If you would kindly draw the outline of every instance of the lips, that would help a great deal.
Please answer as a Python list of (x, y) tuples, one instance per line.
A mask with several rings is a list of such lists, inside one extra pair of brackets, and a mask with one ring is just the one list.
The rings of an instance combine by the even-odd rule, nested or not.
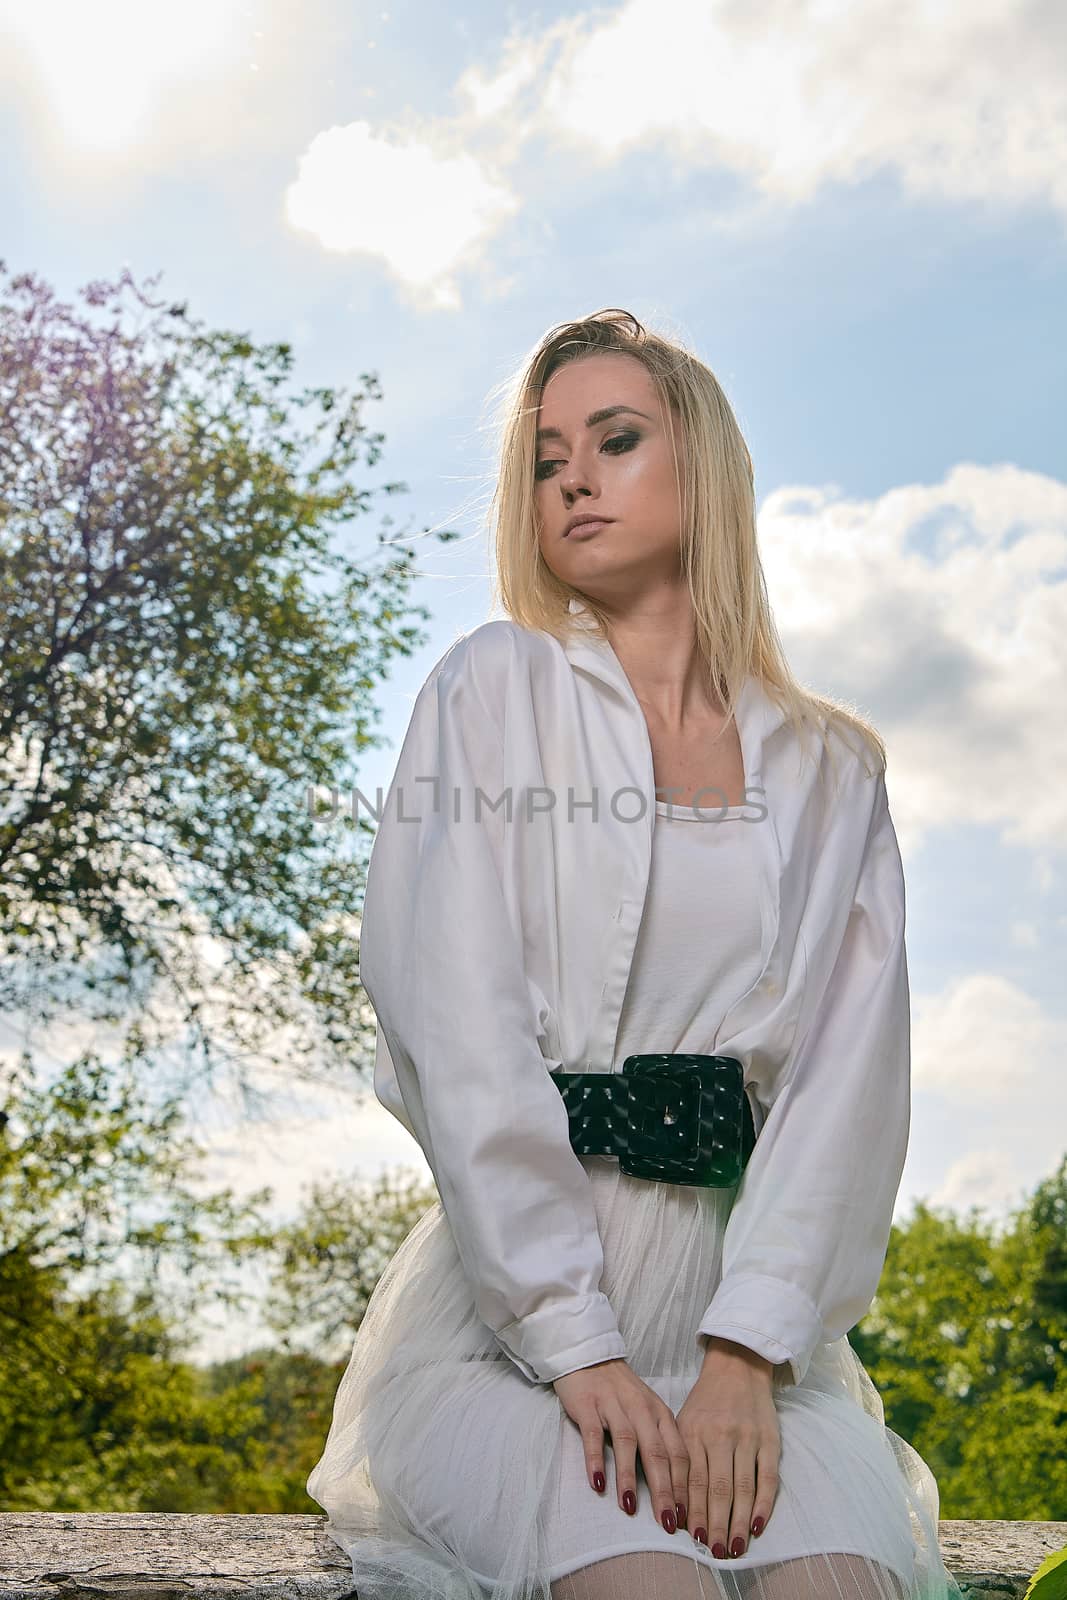
[(615, 519), (606, 518), (585, 518), (571, 525), (565, 532), (564, 537), (569, 538), (580, 537), (588, 533), (594, 533)]

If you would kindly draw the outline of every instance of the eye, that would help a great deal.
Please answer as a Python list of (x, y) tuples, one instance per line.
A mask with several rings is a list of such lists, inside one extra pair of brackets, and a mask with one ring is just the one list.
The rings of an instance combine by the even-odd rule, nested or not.
[[(604, 440), (601, 448), (606, 450), (609, 446), (618, 445), (623, 448), (609, 452), (616, 455), (624, 453), (633, 448), (640, 439), (640, 435), (635, 432), (626, 432), (610, 436)], [(553, 459), (549, 458), (536, 463), (534, 475), (536, 480), (546, 481), (549, 474), (543, 470), (559, 463)]]

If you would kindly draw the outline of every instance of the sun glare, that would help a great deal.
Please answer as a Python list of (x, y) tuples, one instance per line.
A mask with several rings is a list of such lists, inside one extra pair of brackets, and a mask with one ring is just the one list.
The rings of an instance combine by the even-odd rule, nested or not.
[(168, 95), (188, 97), (197, 80), (231, 69), (248, 70), (254, 63), (256, 8), (245, 0), (187, 0), (179, 7), (145, 4), (143, 0), (38, 0), (32, 6), (0, 3), (0, 27), (15, 44), (44, 102), (42, 108), (55, 134), (78, 151), (102, 153), (121, 150), (129, 141), (145, 134), (166, 103)]

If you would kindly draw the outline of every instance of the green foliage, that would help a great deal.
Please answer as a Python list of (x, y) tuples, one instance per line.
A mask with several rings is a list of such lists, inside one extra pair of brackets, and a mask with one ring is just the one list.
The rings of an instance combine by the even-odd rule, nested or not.
[(269, 1189), (238, 1205), (228, 1191), (206, 1196), (189, 1182), (196, 1146), (175, 1129), (179, 1109), (173, 1099), (153, 1107), (138, 1090), (131, 1074), (116, 1088), (96, 1058), (87, 1055), (46, 1083), (33, 1078), (27, 1058), (5, 1070), (0, 1103), (0, 1509), (196, 1509), (210, 1493), (254, 1495), (262, 1458), (257, 1387), (247, 1382), (213, 1395), (202, 1374), (178, 1358), (187, 1321), (205, 1300), (240, 1308), (248, 1299), (233, 1277), (234, 1264), (269, 1249), (273, 1238), (257, 1212)]
[[(315, 1188), (300, 1220), (278, 1233), (265, 1223), (259, 1210), (272, 1196), (266, 1187), (239, 1205), (228, 1191), (208, 1195), (194, 1182), (198, 1148), (178, 1127), (179, 1101), (149, 1104), (131, 1068), (117, 1087), (97, 1059), (87, 1055), (45, 1084), (25, 1060), (5, 1070), (0, 1106), (0, 1510), (315, 1511), (304, 1487), (329, 1427), (334, 1392), (369, 1296), (397, 1246), (437, 1195), (423, 1180), (382, 1178), (376, 1184)], [(201, 1307), (246, 1308), (253, 1294), (239, 1285), (233, 1269), (247, 1259), (267, 1260), (276, 1268), (272, 1313), (284, 1345), (200, 1370), (183, 1357)], [(340, 1340), (341, 1360), (291, 1348), (300, 1326), (309, 1337)]]
[(371, 1184), (355, 1186), (350, 1182), (314, 1185), (300, 1218), (277, 1233), (274, 1250), (279, 1261), (263, 1316), (286, 1350), (298, 1342), (319, 1355), (347, 1355), (373, 1290), (400, 1244), (423, 1214), (438, 1199), (436, 1187), (420, 1178), (385, 1174)]
[(1031, 1578), (1024, 1596), (1024, 1600), (1067, 1600), (1067, 1547), (1046, 1557)]
[[(333, 1399), (348, 1357), (331, 1363), (304, 1352), (264, 1348), (227, 1362), (217, 1363), (201, 1375), (210, 1393), (225, 1395), (250, 1382), (255, 1383), (257, 1412), (255, 1437), (261, 1460), (254, 1484), (234, 1481), (227, 1505), (213, 1504), (212, 1510), (321, 1514), (321, 1507), (307, 1495), (305, 1485), (312, 1467), (321, 1455), (331, 1420)], [(208, 1509), (206, 1500), (198, 1509)]]
[(135, 1304), (116, 1305), (117, 1297), (92, 1295), (75, 1304), (56, 1304), (46, 1328), (68, 1360), (38, 1371), (33, 1389), (37, 1409), (29, 1410), (30, 1386), (23, 1384), (2, 1430), (4, 1446), (0, 1477), (0, 1509), (52, 1511), (85, 1509), (179, 1511), (255, 1509), (266, 1452), (259, 1437), (262, 1421), (256, 1380), (238, 1381), (222, 1395), (210, 1395), (198, 1370), (169, 1356), (170, 1332), (154, 1313)]
[(894, 1227), (879, 1291), (870, 1312), (848, 1337), (883, 1397), (887, 1424), (925, 1457), (939, 1485), (943, 1518), (1067, 1519), (1067, 1276), (1063, 1224), (1067, 1200), (1067, 1157), (1056, 1172), (1040, 1184), (1029, 1202), (998, 1232), (973, 1208), (964, 1219), (917, 1203), (906, 1227)]
[[(0, 628), (0, 1006), (19, 1019), (27, 1047), (3, 1077), (0, 1139), (0, 1503), (10, 1508), (282, 1509), (294, 1500), (310, 1510), (290, 1446), (299, 1384), (328, 1388), (337, 1376), (320, 1362), (285, 1353), (228, 1372), (224, 1383), (184, 1361), (198, 1307), (241, 1307), (236, 1266), (280, 1248), (256, 1209), (270, 1189), (241, 1206), (186, 1179), (199, 1153), (179, 1127), (189, 1065), (230, 1068), (248, 1105), (257, 1094), (244, 1063), (283, 1063), (288, 1079), (345, 1074), (368, 1053), (373, 1019), (358, 979), (358, 910), (369, 828), (342, 816), (327, 829), (315, 793), (354, 789), (362, 752), (379, 741), (374, 690), (394, 659), (426, 641), (411, 619), (430, 614), (409, 602), (415, 552), (382, 533), (370, 554), (345, 548), (375, 495), (403, 492), (401, 482), (364, 489), (355, 479), (380, 461), (382, 438), (362, 421), (365, 402), (382, 398), (376, 376), (363, 372), (358, 391), (294, 386), (292, 348), (206, 328), (129, 276), (86, 286), (80, 306), (62, 304), (34, 274), (11, 277), (0, 262)], [(356, 1242), (365, 1292), (313, 1311), (312, 1330), (355, 1326), (380, 1265), (403, 1234), (403, 1199), (384, 1207), (381, 1240)], [(107, 1041), (115, 1066), (90, 1051), (59, 1070), (69, 1037)], [(305, 1298), (314, 1277), (291, 1255), (282, 1298)]]
[(373, 690), (394, 657), (425, 641), (406, 618), (430, 613), (407, 603), (415, 553), (380, 534), (374, 560), (340, 546), (376, 495), (403, 492), (402, 482), (362, 489), (352, 472), (378, 463), (382, 438), (361, 420), (365, 401), (381, 397), (376, 376), (364, 372), (358, 391), (292, 387), (292, 348), (209, 329), (123, 276), (81, 290), (86, 309), (63, 304), (31, 273), (10, 278), (0, 262), (0, 628), (0, 1004), (30, 1017), (128, 1024), (122, 1049), (139, 1060), (175, 1039), (208, 1070), (224, 1061), (238, 1074), (244, 1057), (347, 1069), (369, 1044), (370, 1015), (359, 989), (350, 908), (358, 904), (367, 823), (325, 825), (307, 796), (323, 786), (351, 793), (361, 752), (380, 741)]

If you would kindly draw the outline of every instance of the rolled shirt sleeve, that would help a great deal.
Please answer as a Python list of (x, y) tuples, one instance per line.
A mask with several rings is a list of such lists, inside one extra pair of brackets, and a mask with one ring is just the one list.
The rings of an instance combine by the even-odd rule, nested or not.
[(802, 1383), (817, 1344), (845, 1335), (871, 1307), (885, 1261), (910, 1128), (910, 998), (905, 943), (905, 888), (900, 852), (888, 805), (884, 773), (853, 778), (841, 803), (851, 809), (824, 838), (801, 930), (805, 945), (805, 1005), (792, 1058), (745, 1169), (724, 1235), (722, 1279), (697, 1332), (746, 1344)]
[(504, 776), (504, 697), (513, 646), (507, 629), (489, 623), (453, 645), (431, 673), (416, 701), (368, 863), (360, 940), (360, 977), (378, 1018), (375, 1093), (416, 1137), (431, 1169), (480, 1316), (514, 1364), (532, 1381), (546, 1383), (571, 1371), (626, 1354), (612, 1305), (600, 1288), (604, 1259), (588, 1174), (570, 1145), (566, 1108), (541, 1051), (523, 963), (521, 930), (509, 909)]

